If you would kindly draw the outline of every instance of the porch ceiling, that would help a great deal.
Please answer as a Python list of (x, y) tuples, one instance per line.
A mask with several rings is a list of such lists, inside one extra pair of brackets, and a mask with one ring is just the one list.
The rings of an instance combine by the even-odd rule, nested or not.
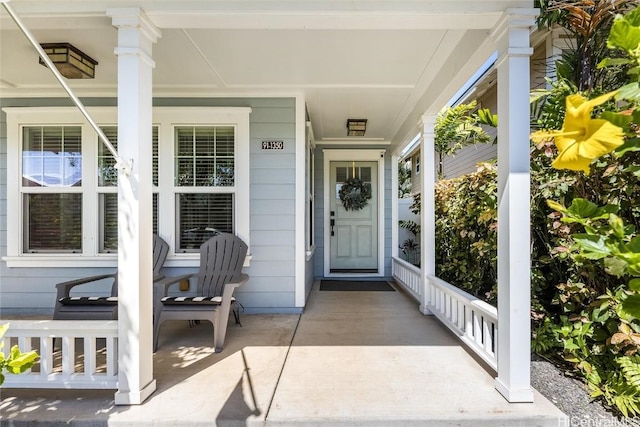
[[(487, 37), (505, 8), (531, 8), (534, 1), (473, 1), (445, 0), (425, 2), (407, 1), (244, 1), (52, 1), (12, 0), (12, 4), (40, 43), (68, 41), (99, 62), (94, 80), (69, 80), (70, 86), (81, 96), (116, 96), (117, 69), (114, 51), (118, 35), (105, 11), (112, 7), (142, 7), (163, 35), (153, 47), (155, 96), (191, 96), (304, 95), (317, 142), (350, 141), (346, 136), (346, 118), (368, 118), (366, 140), (390, 141), (392, 145), (402, 144), (414, 135), (420, 115), (425, 112), (436, 113), (494, 50)], [(62, 89), (45, 67), (38, 64), (37, 54), (2, 9), (0, 16), (0, 93), (3, 97), (20, 96), (64, 96)]]

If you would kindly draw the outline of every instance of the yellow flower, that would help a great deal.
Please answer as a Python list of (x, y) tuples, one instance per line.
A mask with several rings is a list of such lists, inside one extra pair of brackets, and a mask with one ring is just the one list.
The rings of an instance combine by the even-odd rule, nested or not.
[(566, 98), (566, 111), (563, 126), (560, 131), (539, 131), (531, 134), (531, 139), (536, 142), (555, 137), (555, 144), (560, 153), (551, 165), (558, 169), (581, 170), (588, 174), (591, 161), (613, 150), (623, 144), (624, 134), (621, 128), (604, 119), (591, 119), (591, 113), (594, 107), (605, 102), (614, 96), (617, 90), (591, 100), (589, 100), (578, 94), (571, 95)]

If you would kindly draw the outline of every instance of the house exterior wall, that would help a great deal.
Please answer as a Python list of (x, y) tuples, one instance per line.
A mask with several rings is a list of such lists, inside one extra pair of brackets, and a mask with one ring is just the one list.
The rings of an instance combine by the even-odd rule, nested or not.
[[(296, 129), (296, 98), (155, 98), (153, 106), (194, 107), (251, 107), (250, 122), (250, 213), (251, 265), (244, 271), (251, 276), (251, 280), (234, 294), (249, 312), (297, 312), (301, 309), (295, 307), (295, 211)], [(0, 311), (7, 313), (50, 314), (53, 309), (55, 297), (55, 283), (67, 280), (113, 271), (113, 268), (8, 268), (6, 262), (0, 260)], [(0, 119), (0, 256), (7, 256), (7, 210), (12, 208), (7, 199), (7, 145), (6, 114), (2, 112)], [(0, 99), (0, 107), (73, 106), (67, 98), (15, 98), (11, 99)], [(116, 99), (109, 98), (82, 99), (85, 106), (116, 106)], [(262, 150), (260, 141), (276, 139), (284, 142), (284, 150)], [(167, 276), (198, 271), (195, 267), (176, 267), (163, 269)], [(309, 281), (311, 274), (306, 271), (304, 280)], [(107, 290), (95, 288), (96, 292), (103, 292)], [(306, 265), (311, 266), (312, 258)]]

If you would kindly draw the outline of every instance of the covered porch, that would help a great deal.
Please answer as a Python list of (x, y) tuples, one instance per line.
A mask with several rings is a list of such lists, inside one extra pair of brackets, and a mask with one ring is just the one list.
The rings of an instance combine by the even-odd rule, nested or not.
[(262, 425), (273, 426), (290, 425), (409, 426), (413, 425), (508, 426), (526, 425), (557, 426), (567, 421), (565, 416), (544, 397), (534, 390), (534, 403), (510, 404), (494, 387), (495, 372), (471, 353), (434, 316), (423, 316), (417, 309), (415, 299), (394, 283), (395, 292), (321, 292), (315, 281), (305, 313), (299, 315), (243, 315), (243, 327), (230, 326), (224, 351), (218, 354), (202, 343), (210, 342), (211, 326), (203, 323), (192, 328), (184, 321), (170, 322), (153, 360), (157, 391), (141, 405), (115, 406), (113, 390), (4, 389), (0, 403), (3, 423), (38, 425), (153, 425)]
[[(133, 422), (207, 424), (214, 419), (273, 424), (339, 422), (374, 423), (446, 421), (459, 416), (453, 423), (523, 425), (545, 413), (529, 385), (529, 300), (528, 266), (528, 200), (528, 88), (520, 83), (529, 73), (529, 31), (536, 13), (529, 0), (497, 2), (383, 2), (352, 9), (351, 2), (337, 2), (327, 10), (301, 2), (273, 2), (227, 10), (225, 1), (203, 12), (198, 2), (149, 3), (149, 8), (106, 8), (99, 2), (87, 2), (86, 9), (58, 12), (53, 3), (14, 2), (41, 36), (58, 37), (71, 19), (86, 18), (79, 33), (67, 35), (76, 43), (91, 35), (93, 49), (104, 51), (103, 74), (94, 82), (79, 82), (74, 89), (98, 107), (111, 107), (111, 115), (100, 122), (118, 125), (119, 185), (106, 191), (94, 182), (74, 192), (92, 195), (97, 187), (119, 197), (117, 255), (98, 248), (99, 203), (91, 203), (78, 217), (86, 223), (82, 253), (31, 253), (19, 235), (26, 227), (18, 210), (7, 209), (4, 295), (14, 295), (12, 309), (46, 308), (52, 299), (25, 307), (21, 296), (29, 292), (44, 301), (47, 287), (66, 274), (75, 276), (80, 268), (119, 268), (120, 320), (86, 325), (34, 324), (42, 338), (50, 326), (71, 351), (76, 337), (107, 337), (106, 378), (74, 380), (72, 361), (63, 365), (62, 388), (90, 388), (92, 381), (107, 381), (103, 388), (117, 389), (115, 405), (143, 404), (140, 408), (116, 408), (110, 391), (37, 391), (43, 400), (34, 402), (33, 390), (4, 395), (7, 414), (42, 419), (64, 412), (60, 409), (81, 397), (90, 423), (98, 416), (125, 425)], [(500, 209), (500, 326), (483, 322), (478, 325), (489, 368), (483, 368), (430, 314), (440, 301), (451, 308), (451, 298), (434, 292), (433, 200), (425, 200), (422, 268), (412, 279), (421, 307), (401, 292), (329, 295), (310, 286), (329, 261), (322, 256), (330, 241), (330, 213), (315, 156), (324, 150), (378, 150), (380, 173), (378, 277), (391, 277), (397, 251), (395, 183), (397, 154), (420, 132), (424, 166), (432, 163), (433, 126), (436, 114), (493, 51), (499, 52), (500, 126)], [(174, 175), (173, 124), (194, 124), (194, 110), (205, 107), (241, 110), (242, 118), (206, 117), (196, 122), (216, 126), (232, 123), (237, 130), (235, 204), (230, 209), (235, 233), (252, 244), (246, 270), (252, 277), (242, 298), (250, 308), (278, 314), (249, 316), (245, 328), (229, 330), (227, 349), (219, 355), (202, 346), (206, 332), (177, 330), (155, 356), (151, 348), (150, 247), (153, 191), (159, 193), (159, 205), (183, 191)], [(78, 120), (56, 117), (42, 105), (61, 109), (61, 91), (50, 80), (41, 88), (44, 69), (37, 64), (20, 76), (17, 65), (3, 69), (7, 114), (17, 117), (27, 105), (35, 119), (10, 119), (7, 134), (7, 207), (29, 199), (32, 189), (21, 185), (19, 128), (37, 123), (70, 123)], [(159, 213), (159, 232), (172, 242), (167, 269), (192, 268), (198, 263), (193, 254), (181, 253), (177, 203)], [(345, 136), (345, 119), (366, 116), (371, 126), (366, 138)], [(153, 169), (152, 124), (161, 127), (157, 189), (147, 178)], [(155, 106), (179, 109), (184, 118), (152, 116)], [(350, 42), (366, 46), (364, 57), (345, 53)], [(36, 280), (37, 273), (22, 274), (29, 268), (48, 268), (46, 280)], [(436, 180), (431, 172), (423, 174), (425, 195)], [(97, 161), (92, 158), (86, 175), (95, 178)], [(53, 349), (42, 348), (48, 363), (53, 361)], [(548, 419), (555, 426), (560, 415), (555, 411)], [(84, 354), (95, 353), (95, 347), (85, 345)], [(208, 188), (230, 194), (232, 189)], [(74, 406), (70, 418), (80, 417)], [(27, 64), (28, 54), (17, 58)]]

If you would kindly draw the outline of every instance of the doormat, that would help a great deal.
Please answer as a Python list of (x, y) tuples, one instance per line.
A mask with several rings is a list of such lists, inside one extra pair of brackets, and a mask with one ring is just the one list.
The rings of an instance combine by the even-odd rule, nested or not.
[(319, 291), (396, 291), (387, 281), (358, 281), (336, 280), (321, 280)]

